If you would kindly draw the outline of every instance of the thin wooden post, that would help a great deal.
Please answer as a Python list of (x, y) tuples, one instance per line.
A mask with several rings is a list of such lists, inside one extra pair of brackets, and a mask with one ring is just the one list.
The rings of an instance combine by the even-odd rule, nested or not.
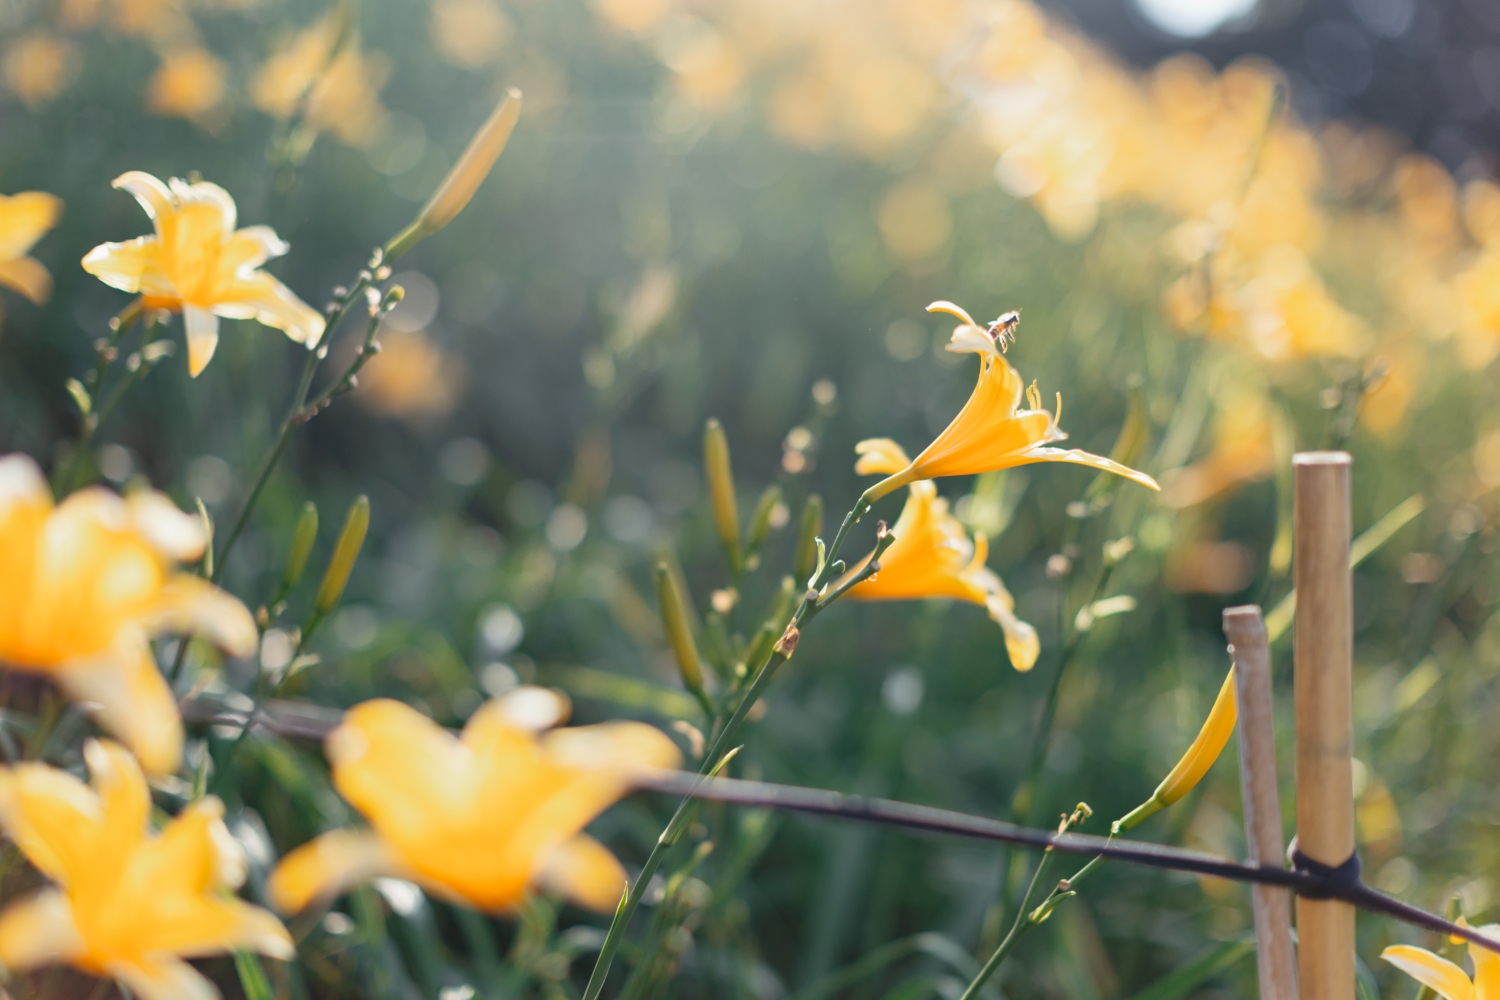
[[(1242, 793), (1249, 864), (1284, 864), (1284, 841), (1278, 785), (1268, 639), (1260, 607), (1251, 605), (1226, 609), (1223, 613), (1223, 627), (1234, 662), (1238, 720)], [(1251, 889), (1261, 1000), (1298, 1000), (1295, 960), (1290, 929), (1290, 905), (1287, 890), (1256, 884)]]
[[(1297, 594), (1295, 649), (1297, 848), (1312, 861), (1331, 866), (1342, 866), (1355, 853), (1352, 778), (1352, 591), (1350, 571), (1350, 456), (1343, 452), (1312, 452), (1295, 454), (1295, 583)], [(1351, 1000), (1355, 996), (1354, 909), (1345, 902), (1298, 898), (1299, 976), (1302, 1000)]]

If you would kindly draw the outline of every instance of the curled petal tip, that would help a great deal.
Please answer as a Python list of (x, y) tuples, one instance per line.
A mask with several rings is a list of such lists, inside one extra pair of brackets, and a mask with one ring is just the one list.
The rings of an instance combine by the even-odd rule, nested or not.
[(939, 312), (945, 313), (953, 316), (972, 326), (978, 326), (970, 315), (961, 307), (947, 300), (939, 300), (931, 303), (925, 308), (928, 313)]

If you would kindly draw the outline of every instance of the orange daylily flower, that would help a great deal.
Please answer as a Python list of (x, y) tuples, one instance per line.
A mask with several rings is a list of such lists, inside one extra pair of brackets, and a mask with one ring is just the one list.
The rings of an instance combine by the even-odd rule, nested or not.
[(150, 831), (151, 795), (138, 763), (125, 749), (110, 741), (89, 740), (84, 747), (93, 787), (66, 772), (36, 762), (0, 769), (0, 825), (37, 869), (55, 883), (11, 904), (0, 915), (0, 963), (14, 971), (63, 962), (96, 977), (118, 979), (143, 1000), (206, 1000), (219, 994), (212, 984), (183, 959), (248, 949), (281, 959), (293, 958), (293, 944), (285, 928), (270, 912), (237, 899), (231, 891), (243, 882), (246, 869), (243, 853), (222, 822), (223, 805), (215, 796), (196, 800), (159, 833)]
[(124, 242), (100, 244), (81, 261), (84, 268), (110, 286), (142, 296), (147, 307), (183, 312), (186, 330), (190, 375), (197, 376), (209, 362), (217, 346), (219, 318), (252, 319), (285, 332), (289, 338), (315, 348), (326, 325), (323, 316), (300, 300), (277, 279), (258, 269), (267, 259), (285, 253), (288, 247), (269, 226), (254, 226), (236, 230), (237, 212), (234, 200), (222, 187), (206, 182), (190, 183), (174, 178), (166, 184), (150, 174), (134, 170), (116, 178), (112, 185), (132, 193), (154, 223), (155, 234)]
[[(1500, 954), (1470, 942), (1468, 950), (1476, 972), (1472, 979), (1456, 964), (1423, 948), (1406, 945), (1389, 946), (1380, 954), (1382, 958), (1447, 1000), (1500, 1000)], [(1484, 936), (1500, 939), (1500, 924), (1488, 924), (1476, 929)]]
[(1051, 461), (1080, 464), (1119, 475), (1153, 489), (1160, 489), (1153, 478), (1106, 458), (1079, 450), (1047, 447), (1067, 436), (1058, 426), (1058, 415), (1040, 409), (1040, 397), (1034, 386), (1025, 391), (1032, 409), (1018, 410), (1024, 387), (1020, 376), (1004, 357), (1004, 343), (1013, 332), (1018, 316), (1011, 312), (986, 328), (974, 322), (966, 311), (947, 301), (931, 303), (927, 311), (950, 313), (964, 322), (954, 330), (947, 350), (957, 353), (973, 352), (981, 355), (981, 367), (976, 388), (967, 403), (944, 431), (908, 465), (870, 489), (866, 496), (872, 501), (915, 481), (993, 471), (1036, 462)]
[(457, 737), (401, 702), (380, 698), (354, 707), (325, 743), (336, 789), (371, 821), (371, 831), (340, 830), (328, 833), (288, 854), (274, 872), (267, 887), (274, 905), (292, 913), (373, 876), (390, 875), (409, 879), (442, 896), (495, 912), (516, 906), (536, 886), (556, 891), (593, 910), (613, 910), (627, 881), (623, 868), (607, 849), (579, 831), (627, 790), (635, 777), (646, 771), (676, 766), (681, 758), (673, 741), (652, 727), (630, 721), (545, 731), (568, 714), (567, 700), (546, 689), (524, 686), (479, 708)]
[(57, 506), (39, 469), (27, 455), (0, 457), (0, 662), (12, 669), (45, 675), (73, 700), (91, 703), (96, 721), (130, 746), (150, 773), (173, 773), (180, 763), (183, 733), (175, 697), (158, 670), (149, 639), (159, 633), (205, 634), (234, 655), (249, 655), (257, 647), (258, 633), (248, 610), (236, 599), (193, 574), (174, 571), (178, 562), (198, 558), (207, 543), (199, 520), (177, 509), (166, 496), (148, 489), (122, 497), (100, 487), (78, 491)]
[(45, 266), (28, 255), (31, 248), (56, 222), (62, 208), (62, 201), (49, 193), (31, 191), (9, 196), (0, 195), (0, 284), (13, 288), (38, 305), (45, 302), (52, 291), (52, 279)]
[[(1014, 615), (1014, 600), (1000, 579), (986, 564), (989, 543), (981, 531), (970, 540), (961, 522), (949, 513), (947, 501), (937, 496), (935, 485), (929, 481), (912, 482), (908, 499), (891, 533), (896, 537), (881, 557), (879, 572), (849, 589), (847, 597), (862, 600), (909, 600), (930, 597), (952, 597), (984, 606), (1001, 626), (1012, 665), (1022, 673), (1034, 667), (1040, 648), (1037, 630)], [(872, 439), (860, 443), (857, 474), (895, 473), (911, 464), (899, 445), (888, 439)], [(869, 563), (869, 555), (848, 572), (857, 573)]]

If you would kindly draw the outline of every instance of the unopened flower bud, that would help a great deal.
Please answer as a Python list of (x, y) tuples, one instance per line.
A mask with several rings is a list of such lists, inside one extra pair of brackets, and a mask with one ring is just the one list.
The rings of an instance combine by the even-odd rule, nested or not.
[(663, 562), (658, 564), (656, 572), (656, 583), (661, 615), (665, 632), (680, 674), (687, 688), (695, 693), (703, 691), (701, 659), (697, 650), (684, 601), (670, 568)]
[(1237, 707), (1234, 682), (1234, 668), (1231, 667), (1206, 720), (1190, 747), (1159, 786), (1151, 798), (1112, 826), (1112, 833), (1130, 829), (1155, 812), (1178, 801), (1196, 786), (1219, 756), (1233, 731), (1237, 720)]
[(300, 581), (316, 538), (319, 521), (316, 505), (311, 501), (307, 501), (304, 506), (296, 524), (283, 575), (282, 586), (284, 591), (290, 590)]
[(335, 607), (343, 594), (354, 564), (360, 552), (368, 529), (370, 506), (367, 496), (360, 495), (350, 509), (316, 597), (315, 614), (325, 615)]
[(727, 440), (720, 421), (710, 418), (705, 426), (704, 445), (704, 462), (715, 524), (729, 560), (732, 572), (737, 576), (742, 572), (743, 563), (735, 489)]

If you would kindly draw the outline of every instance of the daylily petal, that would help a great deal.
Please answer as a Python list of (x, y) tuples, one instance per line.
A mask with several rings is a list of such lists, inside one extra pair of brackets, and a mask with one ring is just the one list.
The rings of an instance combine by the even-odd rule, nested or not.
[(148, 773), (165, 774), (175, 772), (181, 761), (183, 733), (176, 700), (157, 667), (144, 632), (138, 627), (123, 629), (115, 649), (98, 658), (61, 666), (52, 676), (72, 700), (94, 704), (93, 716), (101, 727), (119, 737), (130, 747)]
[(173, 178), (167, 183), (172, 195), (179, 207), (199, 205), (210, 207), (216, 210), (218, 224), (224, 233), (234, 233), (237, 222), (237, 207), (231, 195), (219, 185), (204, 180), (191, 184), (179, 178)]
[(126, 749), (113, 741), (91, 739), (84, 744), (84, 756), (89, 770), (92, 787), (98, 796), (102, 811), (102, 835), (98, 838), (97, 855), (91, 862), (108, 870), (120, 870), (128, 857), (138, 849), (148, 823), (151, 803), (150, 792), (139, 765)]
[(188, 366), (190, 376), (195, 377), (206, 367), (215, 352), (218, 340), (219, 317), (207, 309), (185, 304), (183, 310), (188, 350)]
[(179, 296), (161, 267), (159, 243), (157, 237), (141, 237), (129, 241), (103, 243), (93, 248), (80, 262), (84, 270), (98, 278), (109, 286), (131, 294), (139, 293), (158, 300), (178, 300)]
[(860, 457), (855, 464), (855, 472), (859, 475), (881, 474), (890, 475), (898, 472), (910, 465), (910, 460), (899, 444), (890, 438), (871, 438), (858, 442), (855, 447), (856, 452)]
[[(1475, 969), (1475, 973), (1473, 981), (1478, 1000), (1500, 1000), (1500, 955), (1493, 951), (1471, 943), (1469, 947), (1469, 953)], [(1479, 933), (1500, 941), (1500, 925), (1492, 923), (1475, 928)]]
[(86, 870), (102, 828), (103, 814), (98, 797), (82, 781), (67, 773), (35, 762), (0, 770), (0, 822), (19, 848), (39, 871), (65, 888), (70, 887), (80, 871)]
[(44, 304), (50, 297), (53, 285), (50, 273), (45, 266), (33, 258), (23, 256), (8, 260), (0, 259), (0, 284), (16, 290), (37, 305)]
[(283, 255), (289, 251), (289, 244), (282, 240), (270, 226), (259, 225), (244, 228), (236, 231), (223, 252), (223, 263), (238, 275), (258, 268), (269, 259)]
[(132, 962), (112, 963), (107, 970), (108, 974), (124, 983), (140, 1000), (221, 1000), (218, 990), (210, 981), (185, 961), (168, 956), (154, 955)]
[(23, 971), (43, 965), (68, 961), (81, 955), (86, 947), (75, 923), (70, 903), (64, 893), (54, 888), (45, 888), (11, 903), (0, 914), (0, 965), (15, 971)]
[(464, 727), (463, 742), (472, 745), (483, 740), (483, 732), (493, 726), (502, 726), (534, 733), (543, 732), (565, 721), (571, 713), (571, 704), (562, 693), (551, 689), (528, 685), (514, 689), (489, 701), (474, 712)]
[(117, 177), (112, 183), (112, 187), (125, 190), (135, 198), (153, 223), (172, 210), (172, 193), (169, 188), (153, 175), (140, 171), (131, 171)]
[(1459, 966), (1425, 949), (1406, 945), (1388, 946), (1380, 956), (1422, 984), (1432, 989), (1447, 1000), (1476, 1000), (1474, 985)]
[(321, 338), (325, 325), (324, 317), (303, 302), (277, 279), (263, 272), (254, 272), (236, 280), (225, 294), (224, 300), (214, 306), (215, 313), (228, 318), (253, 318), (264, 325), (281, 330), (291, 339), (310, 348), (315, 347)]
[(0, 261), (11, 260), (25, 256), (41, 236), (54, 226), (61, 212), (63, 204), (56, 196), (41, 191), (29, 191), (10, 196), (0, 196)]
[(599, 913), (610, 913), (614, 911), (629, 881), (626, 872), (613, 854), (593, 838), (581, 834), (558, 845), (544, 855), (534, 881), (544, 889), (565, 897), (583, 907)]
[(1013, 602), (1002, 586), (1001, 593), (991, 596), (985, 604), (991, 618), (1001, 625), (1005, 638), (1006, 649), (1013, 667), (1020, 672), (1028, 672), (1035, 664), (1040, 652), (1039, 636), (1035, 628), (1015, 615), (1013, 609)]
[(283, 913), (299, 912), (318, 900), (331, 899), (356, 884), (379, 875), (411, 877), (406, 867), (383, 839), (369, 831), (337, 830), (324, 834), (286, 855), (276, 867), (267, 884), (268, 896), (275, 907)]
[(199, 518), (183, 511), (164, 495), (154, 491), (140, 491), (124, 497), (125, 513), (131, 526), (162, 555), (180, 562), (194, 560), (201, 556), (207, 541), (207, 536)]
[(196, 575), (181, 572), (171, 577), (161, 589), (150, 609), (141, 617), (142, 624), (152, 633), (166, 632), (187, 635), (204, 635), (234, 657), (245, 657), (253, 654), (258, 643), (258, 631), (248, 610), (238, 599)]
[(973, 325), (962, 325), (955, 328), (950, 337), (950, 342), (943, 348), (950, 353), (978, 353), (998, 356), (1000, 352), (994, 340), (982, 329)]
[(544, 753), (557, 766), (582, 769), (606, 769), (620, 773), (640, 773), (656, 769), (676, 768), (681, 762), (681, 752), (673, 741), (653, 726), (635, 722), (615, 722), (556, 729), (544, 734), (540, 741)]
[(0, 525), (4, 522), (13, 504), (41, 505), (48, 509), (52, 508), (51, 492), (37, 463), (26, 454), (13, 454), (0, 457)]
[(959, 319), (967, 325), (978, 327), (970, 315), (961, 307), (947, 300), (939, 300), (929, 304), (926, 308), (927, 313), (940, 312), (949, 314)]
[(1118, 475), (1154, 490), (1160, 491), (1160, 485), (1151, 476), (1123, 465), (1110, 459), (1077, 449), (1061, 449), (1042, 447), (1033, 449), (1026, 453), (1027, 461), (1053, 461), (1084, 465), (1103, 471)]

